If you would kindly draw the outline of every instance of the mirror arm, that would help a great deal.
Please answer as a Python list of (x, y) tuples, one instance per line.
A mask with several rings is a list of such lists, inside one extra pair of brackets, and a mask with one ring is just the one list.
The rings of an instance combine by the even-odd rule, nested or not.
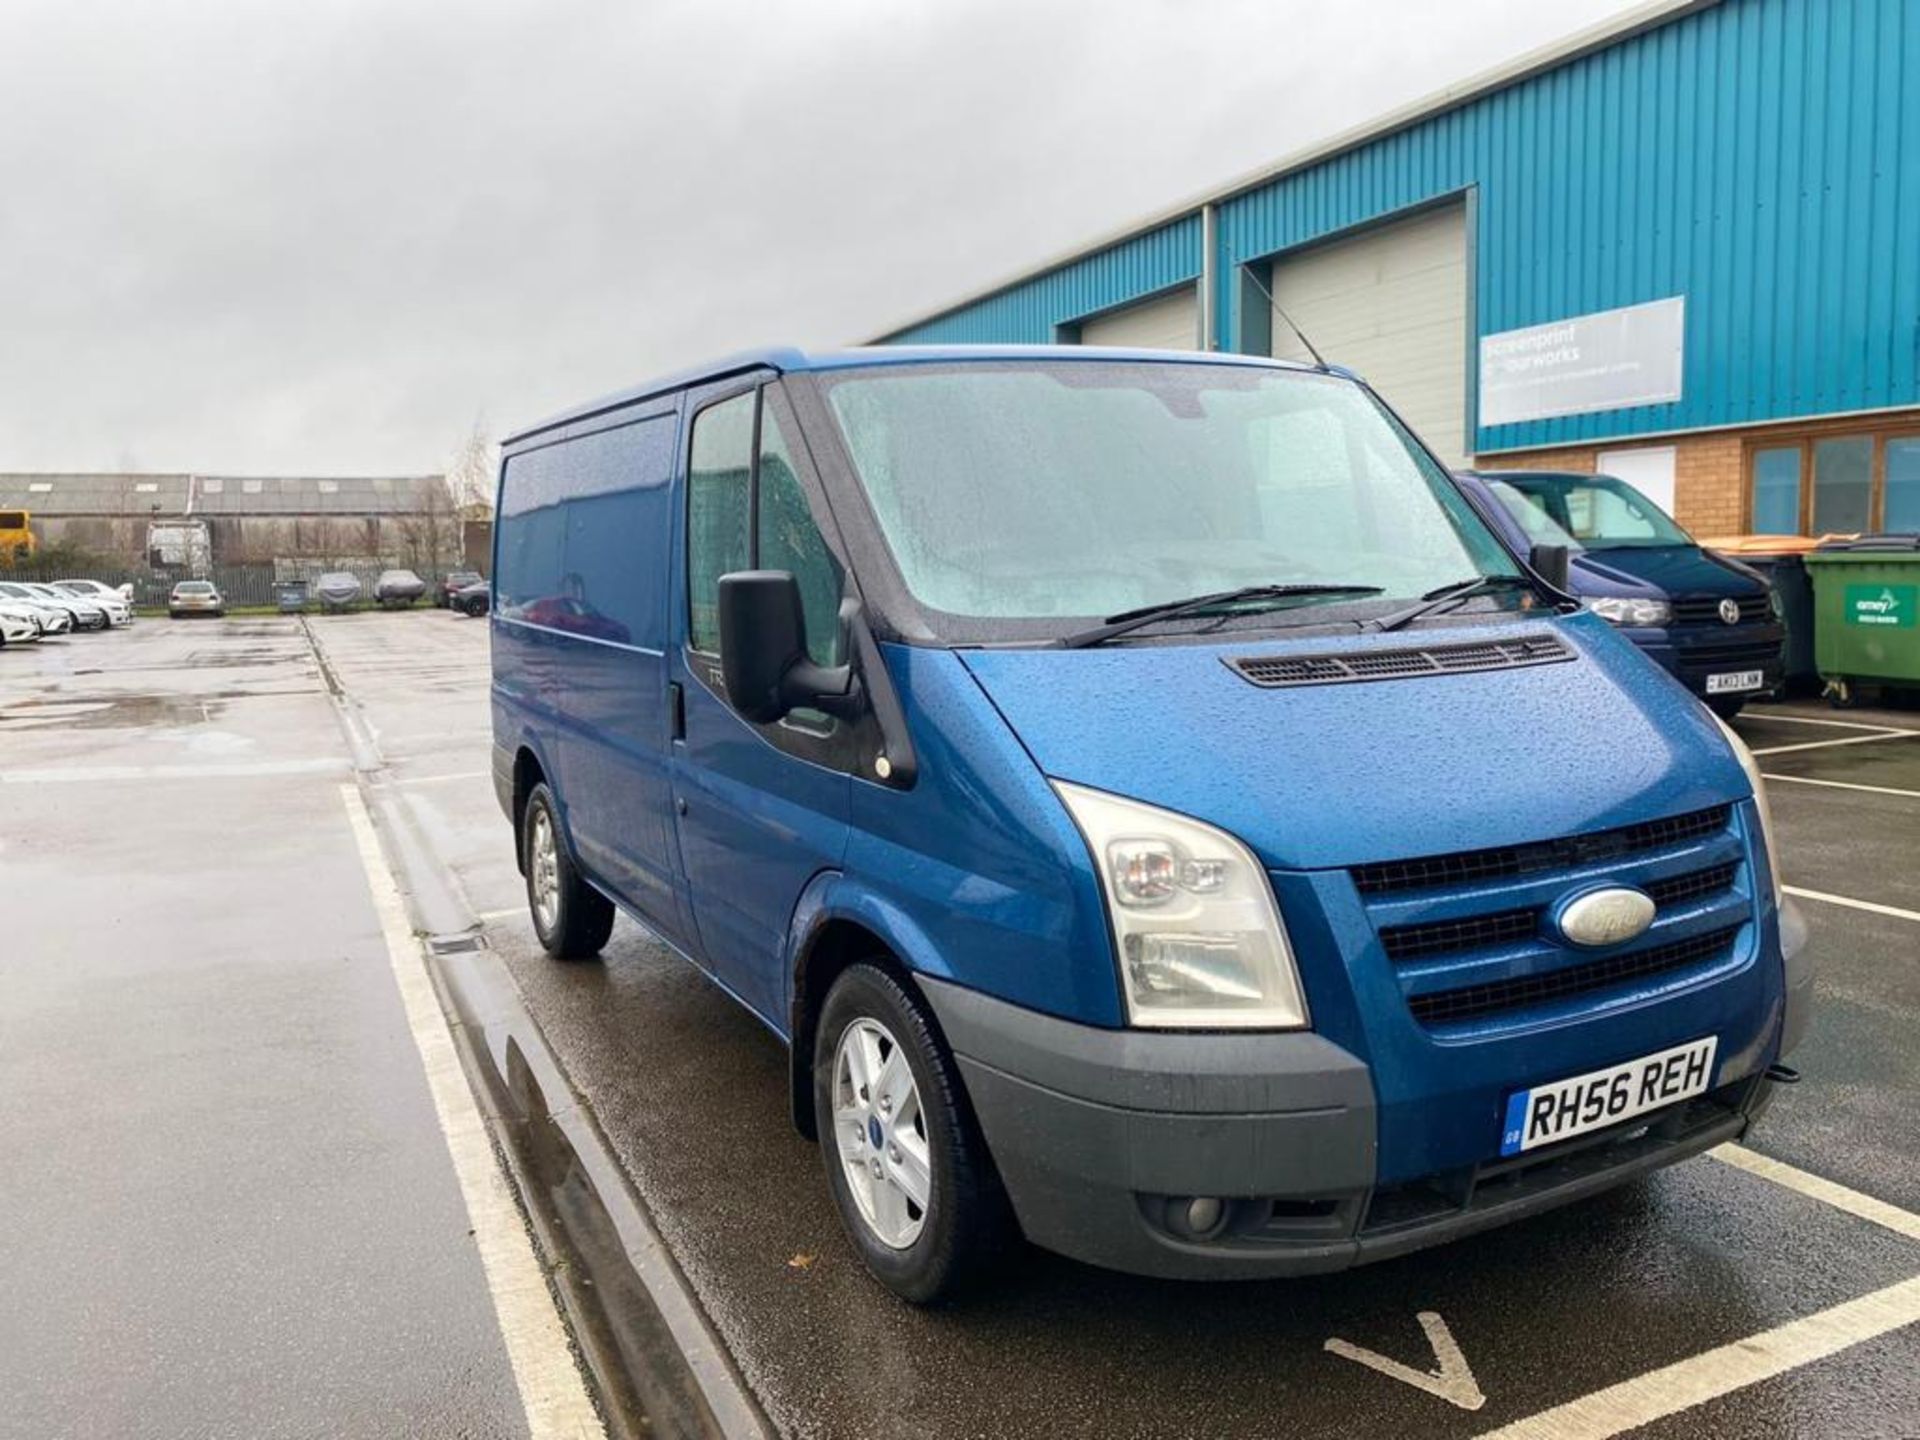
[(792, 705), (809, 707), (843, 720), (853, 720), (861, 714), (866, 704), (863, 688), (851, 665), (824, 667), (803, 656), (792, 663), (783, 675), (781, 681), (782, 696)]

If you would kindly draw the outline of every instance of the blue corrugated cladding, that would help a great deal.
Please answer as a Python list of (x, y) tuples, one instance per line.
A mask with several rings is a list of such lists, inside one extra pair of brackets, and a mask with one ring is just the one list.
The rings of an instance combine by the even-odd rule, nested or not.
[(1201, 272), (1200, 222), (1197, 215), (1185, 217), (1076, 260), (965, 307), (887, 337), (891, 343), (1053, 343), (1058, 327), (1123, 303), (1198, 280)]
[[(1239, 344), (1240, 266), (1448, 196), (1471, 196), (1475, 333), (1483, 335), (1674, 295), (1687, 297), (1684, 397), (1674, 403), (1475, 430), (1477, 450), (1495, 450), (1920, 403), (1920, 80), (1920, 0), (1726, 0), (1225, 201), (1219, 207), (1218, 303), (1224, 347)], [(1109, 249), (894, 338), (1051, 339), (1053, 326), (1198, 273), (1199, 225), (1191, 219)], [(1174, 248), (1128, 290), (1122, 256), (1151, 241)]]

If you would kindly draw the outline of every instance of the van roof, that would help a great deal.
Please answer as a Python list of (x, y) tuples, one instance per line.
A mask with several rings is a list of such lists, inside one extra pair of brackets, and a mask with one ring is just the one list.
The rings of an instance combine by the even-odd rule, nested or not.
[(1314, 367), (1258, 355), (1075, 345), (1002, 345), (885, 345), (810, 352), (791, 347), (771, 347), (744, 351), (669, 375), (574, 406), (510, 433), (501, 443), (511, 445), (545, 431), (647, 399), (763, 368), (786, 373), (922, 363), (1004, 359), (1095, 360), (1148, 360), (1233, 365), (1304, 371)]

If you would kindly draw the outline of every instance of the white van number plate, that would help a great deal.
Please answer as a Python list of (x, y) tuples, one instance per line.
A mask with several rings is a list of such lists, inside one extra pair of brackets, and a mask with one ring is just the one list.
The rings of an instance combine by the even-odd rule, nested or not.
[(1508, 1099), (1500, 1154), (1510, 1156), (1622, 1122), (1635, 1116), (1706, 1092), (1711, 1086), (1717, 1037), (1707, 1038), (1617, 1066), (1512, 1094)]
[(1759, 670), (1745, 670), (1747, 671), (1712, 674), (1706, 677), (1706, 693), (1713, 694), (1759, 690), (1763, 684), (1763, 672)]

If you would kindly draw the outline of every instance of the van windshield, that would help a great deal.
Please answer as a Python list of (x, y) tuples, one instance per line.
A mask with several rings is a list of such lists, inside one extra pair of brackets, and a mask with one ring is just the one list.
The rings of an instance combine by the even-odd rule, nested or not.
[(1542, 517), (1580, 546), (1590, 550), (1693, 545), (1692, 539), (1654, 503), (1626, 482), (1604, 475), (1509, 474), (1495, 485), (1496, 493), (1529, 531), (1538, 522), (1527, 513)]
[(1261, 585), (1334, 585), (1377, 589), (1377, 596), (1298, 595), (1268, 608), (1340, 606), (1355, 616), (1484, 575), (1514, 575), (1516, 566), (1443, 474), (1363, 388), (1337, 376), (1245, 366), (1168, 362), (1011, 360), (863, 367), (822, 374), (828, 400), (889, 549), (914, 600), (926, 610), (990, 623), (942, 628), (1032, 633), (1022, 621), (1100, 617), (1197, 595)]

